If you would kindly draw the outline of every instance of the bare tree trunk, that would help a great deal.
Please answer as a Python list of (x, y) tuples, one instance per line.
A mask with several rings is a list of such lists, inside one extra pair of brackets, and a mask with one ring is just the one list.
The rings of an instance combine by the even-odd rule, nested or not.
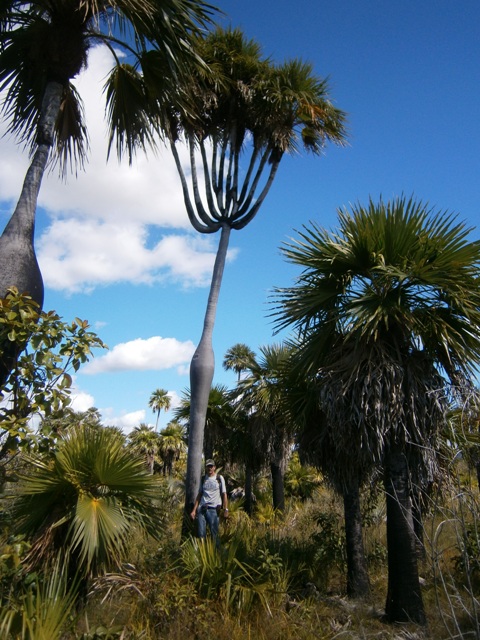
[(420, 588), (414, 530), (411, 505), (409, 474), (405, 455), (400, 449), (394, 449), (386, 455), (385, 481), (387, 516), (388, 580), (388, 589), (385, 610), (386, 616), (389, 622), (413, 622), (422, 625), (426, 624), (425, 612)]
[(191, 511), (200, 486), (204, 432), (207, 409), (214, 371), (214, 356), (212, 344), (212, 337), (220, 288), (222, 280), (230, 234), (230, 226), (223, 224), (214, 267), (202, 334), (200, 341), (192, 359), (190, 370), (190, 388), (191, 392), (189, 433), (187, 462), (185, 508), (184, 525), (182, 531), (184, 535), (188, 534), (191, 528), (189, 515)]
[(358, 485), (343, 492), (346, 541), (347, 565), (347, 594), (354, 598), (361, 598), (367, 596), (370, 592), (370, 584), (363, 542), (362, 523), (359, 488)]
[[(63, 93), (63, 86), (56, 82), (50, 82), (46, 87), (37, 135), (37, 146), (24, 180), (21, 193), (15, 209), (0, 238), (0, 297), (4, 299), (10, 287), (16, 287), (20, 293), (28, 293), (42, 308), (44, 293), (43, 281), (34, 249), (34, 232), (37, 203), (43, 176), (53, 141), (55, 122), (59, 112)], [(0, 362), (0, 386), (4, 384), (18, 355), (18, 346), (11, 343), (1, 346), (2, 354)]]

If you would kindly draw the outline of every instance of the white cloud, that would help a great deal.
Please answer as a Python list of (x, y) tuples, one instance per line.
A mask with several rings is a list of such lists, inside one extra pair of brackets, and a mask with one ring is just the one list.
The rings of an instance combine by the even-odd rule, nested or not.
[[(181, 400), (181, 398), (176, 391), (170, 391), (169, 390), (168, 395), (170, 397), (171, 401), (170, 411), (174, 410), (175, 409), (180, 406)], [(187, 372), (188, 374), (188, 370), (187, 368)]]
[[(37, 243), (38, 258), (44, 278), (50, 288), (69, 292), (88, 291), (99, 285), (126, 282), (138, 284), (150, 284), (161, 281), (177, 282), (184, 287), (195, 286), (204, 286), (210, 282), (216, 249), (211, 237), (188, 235), (163, 235), (152, 247), (148, 247), (150, 238), (147, 227), (134, 222), (114, 223), (74, 218), (66, 220), (55, 220)], [(230, 251), (229, 258), (235, 257), (236, 251)]]
[(112, 350), (105, 355), (90, 362), (81, 369), (83, 374), (95, 374), (115, 371), (148, 370), (161, 370), (183, 365), (191, 359), (195, 350), (195, 346), (192, 341), (181, 342), (173, 338), (163, 338), (158, 335), (145, 340), (140, 338), (129, 342), (117, 344)]
[(145, 410), (139, 410), (115, 416), (111, 408), (101, 409), (102, 421), (105, 426), (111, 426), (119, 428), (126, 434), (128, 434), (136, 427), (145, 421)]
[(90, 394), (82, 391), (78, 391), (74, 389), (71, 395), (71, 401), (70, 408), (77, 412), (82, 413), (95, 406), (95, 401), (94, 397)]
[[(189, 223), (185, 210), (178, 175), (169, 149), (161, 146), (156, 156), (152, 152), (147, 157), (141, 151), (130, 167), (127, 161), (118, 164), (115, 151), (107, 164), (107, 127), (104, 116), (105, 104), (102, 90), (106, 76), (112, 65), (112, 56), (106, 48), (98, 47), (90, 49), (88, 68), (74, 81), (84, 102), (86, 120), (90, 142), (90, 149), (85, 171), (79, 171), (77, 178), (71, 174), (65, 183), (60, 180), (56, 169), (45, 173), (39, 198), (39, 205), (44, 208), (52, 215), (81, 215), (110, 221), (136, 220), (140, 223), (155, 223), (163, 226), (189, 229)], [(7, 200), (14, 201), (18, 196), (29, 161), (28, 155), (21, 144), (17, 144), (10, 135), (2, 140), (2, 152), (0, 160), (0, 192), (2, 201)], [(186, 160), (187, 155), (185, 150), (180, 152)], [(3, 122), (0, 134), (5, 130)]]

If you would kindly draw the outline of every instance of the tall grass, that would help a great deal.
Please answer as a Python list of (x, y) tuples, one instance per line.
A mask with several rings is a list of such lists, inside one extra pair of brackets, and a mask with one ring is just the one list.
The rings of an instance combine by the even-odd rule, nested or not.
[(435, 599), (438, 613), (445, 631), (444, 638), (457, 639), (469, 639), (480, 640), (480, 501), (477, 492), (464, 486), (459, 488), (441, 508), (437, 504), (432, 523), (430, 562), (435, 589)]
[(30, 582), (21, 584), (18, 592), (4, 603), (0, 616), (0, 638), (13, 638), (20, 640), (56, 640), (62, 637), (71, 614), (75, 607), (77, 595), (75, 585), (68, 586), (62, 562), (59, 558), (43, 576), (30, 576)]
[(480, 559), (479, 552), (480, 508), (478, 491), (464, 482), (431, 503), (425, 518), (426, 557), (420, 563), (429, 628), (421, 631), (414, 626), (390, 627), (382, 621), (387, 582), (383, 497), (380, 492), (364, 502), (365, 540), (372, 583), (372, 595), (369, 601), (357, 602), (346, 599), (342, 503), (327, 488), (317, 488), (308, 500), (289, 499), (284, 514), (272, 513), (265, 519), (263, 507), (259, 507), (260, 517), (249, 517), (233, 504), (230, 519), (221, 525), (221, 546), (219, 550), (210, 540), (189, 539), (180, 544), (182, 504), (171, 499), (168, 524), (156, 541), (147, 539), (139, 533), (132, 537), (124, 562), (117, 572), (99, 576), (92, 588), (83, 613), (76, 623), (75, 631), (68, 631), (73, 621), (72, 599), (59, 576), (51, 583), (46, 579), (18, 585), (8, 601), (2, 601), (0, 637), (30, 640), (54, 639), (79, 640), (106, 638), (128, 640), (178, 640), (187, 638), (226, 640), (314, 640), (385, 640), (389, 639), (480, 640), (479, 627)]

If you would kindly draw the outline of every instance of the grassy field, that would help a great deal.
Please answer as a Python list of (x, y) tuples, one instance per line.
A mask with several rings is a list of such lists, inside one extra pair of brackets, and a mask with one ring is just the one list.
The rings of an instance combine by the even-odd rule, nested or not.
[[(199, 545), (196, 540), (180, 541), (180, 510), (177, 504), (175, 518), (171, 518), (158, 545), (138, 540), (132, 548), (135, 552), (122, 572), (97, 580), (79, 628), (85, 638), (113, 637), (178, 640), (188, 638), (230, 640), (246, 638), (272, 640), (276, 639), (393, 638), (431, 638), (435, 640), (451, 638), (479, 638), (480, 590), (480, 559), (478, 555), (478, 493), (464, 488), (462, 492), (451, 494), (440, 503), (432, 504), (424, 526), (425, 554), (419, 563), (428, 627), (422, 630), (412, 625), (392, 627), (383, 621), (387, 582), (384, 509), (381, 494), (365, 508), (365, 538), (372, 588), (371, 597), (361, 602), (346, 599), (344, 540), (341, 502), (329, 491), (321, 487), (305, 502), (292, 498), (284, 515), (274, 516), (267, 504), (258, 506), (256, 517), (249, 519), (238, 505), (233, 505), (229, 521), (222, 524), (222, 545), (219, 552), (210, 544)], [(103, 629), (110, 630), (110, 636), (102, 636)]]
[[(182, 491), (177, 481), (158, 477), (160, 499), (156, 508), (163, 512), (164, 525), (156, 541), (139, 536), (131, 540), (128, 554), (117, 571), (98, 576), (89, 583), (89, 593), (83, 605), (74, 605), (62, 596), (61, 574), (29, 577), (42, 585), (31, 602), (20, 588), (28, 579), (21, 571), (22, 543), (3, 543), (0, 560), (4, 607), (12, 610), (12, 634), (4, 637), (50, 640), (55, 638), (91, 640), (112, 639), (164, 640), (207, 639), (226, 640), (337, 639), (480, 639), (480, 559), (479, 554), (480, 504), (478, 491), (467, 481), (431, 501), (424, 522), (424, 555), (420, 561), (421, 582), (428, 623), (426, 629), (412, 625), (390, 626), (383, 619), (387, 582), (384, 499), (379, 490), (364, 500), (365, 541), (372, 589), (370, 597), (359, 602), (346, 598), (345, 556), (342, 503), (322, 482), (306, 501), (291, 495), (284, 515), (273, 514), (267, 484), (259, 495), (255, 516), (249, 519), (239, 502), (231, 502), (231, 516), (221, 526), (221, 547), (218, 551), (208, 540), (204, 545), (193, 539), (180, 540)], [(18, 583), (17, 593), (10, 588), (16, 579)]]

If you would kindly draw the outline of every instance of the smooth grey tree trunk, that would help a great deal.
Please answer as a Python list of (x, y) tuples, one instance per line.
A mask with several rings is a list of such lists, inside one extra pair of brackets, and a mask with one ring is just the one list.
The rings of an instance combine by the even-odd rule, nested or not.
[[(45, 91), (37, 134), (37, 145), (31, 162), (26, 174), (18, 202), (15, 209), (0, 238), (0, 297), (4, 298), (9, 288), (16, 287), (20, 293), (28, 293), (42, 308), (44, 295), (43, 281), (34, 249), (34, 230), (38, 196), (54, 137), (54, 127), (60, 108), (63, 91), (62, 84), (55, 82), (49, 82)], [(0, 361), (0, 386), (4, 383), (10, 372), (17, 355), (17, 347), (11, 345), (2, 345), (2, 357)]]
[(209, 398), (214, 372), (214, 355), (212, 343), (212, 338), (218, 300), (225, 264), (231, 229), (227, 224), (223, 224), (214, 267), (201, 338), (191, 362), (190, 371), (190, 414), (186, 482), (185, 514), (183, 530), (184, 535), (190, 531), (190, 523), (189, 516), (199, 489), (202, 472), (202, 457), (205, 422)]
[(368, 596), (370, 592), (370, 584), (363, 542), (362, 521), (360, 503), (360, 494), (358, 485), (344, 490), (343, 495), (346, 539), (347, 567), (347, 595), (354, 598), (360, 598)]
[(385, 610), (387, 620), (392, 623), (413, 622), (422, 625), (426, 624), (426, 620), (419, 579), (415, 538), (410, 495), (410, 485), (407, 461), (404, 453), (398, 449), (393, 449), (386, 455), (385, 470), (385, 483), (387, 514), (388, 583), (388, 589)]

